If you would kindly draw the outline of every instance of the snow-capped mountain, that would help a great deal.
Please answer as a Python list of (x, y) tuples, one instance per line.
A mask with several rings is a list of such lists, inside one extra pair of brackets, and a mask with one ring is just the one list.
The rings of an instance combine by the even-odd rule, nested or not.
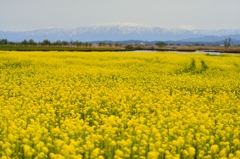
[(225, 29), (219, 30), (204, 30), (196, 29), (198, 30), (193, 30), (191, 31), (195, 34), (198, 34), (212, 36), (220, 36), (233, 35), (240, 34), (240, 29), (236, 30), (229, 30)]
[(157, 41), (165, 41), (169, 40), (176, 41), (186, 39), (194, 39), (209, 36), (215, 36), (218, 38), (222, 38), (230, 36), (234, 36), (240, 41), (240, 30), (210, 30), (192, 29), (190, 30), (178, 28), (172, 28), (150, 27), (137, 24), (127, 23), (113, 23), (111, 24), (101, 24), (84, 27), (74, 28), (75, 29), (53, 28), (37, 29), (37, 30), (17, 32), (0, 31), (0, 39), (6, 38), (11, 41), (21, 41), (25, 39), (32, 39), (36, 41), (41, 41), (47, 39), (53, 41), (60, 40), (64, 40), (71, 41), (69, 40), (90, 41), (97, 41), (110, 40), (114, 41), (129, 40), (134, 40)]

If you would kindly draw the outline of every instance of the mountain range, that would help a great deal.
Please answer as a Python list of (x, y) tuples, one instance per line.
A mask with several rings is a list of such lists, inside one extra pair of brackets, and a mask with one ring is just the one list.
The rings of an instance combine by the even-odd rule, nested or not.
[(152, 41), (170, 41), (193, 42), (222, 42), (226, 38), (231, 38), (236, 44), (240, 43), (240, 29), (235, 29), (209, 30), (203, 30), (201, 29), (189, 30), (177, 28), (172, 28), (150, 27), (140, 25), (118, 24), (111, 24), (109, 25), (95, 25), (70, 29), (60, 28), (49, 28), (39, 29), (28, 31), (10, 32), (12, 31), (0, 31), (0, 39), (6, 38), (11, 41), (19, 42), (25, 39), (32, 39), (35, 41), (41, 41), (47, 39), (51, 41), (64, 40), (68, 41), (72, 40), (76, 40), (85, 42), (96, 41), (125, 41), (129, 40)]

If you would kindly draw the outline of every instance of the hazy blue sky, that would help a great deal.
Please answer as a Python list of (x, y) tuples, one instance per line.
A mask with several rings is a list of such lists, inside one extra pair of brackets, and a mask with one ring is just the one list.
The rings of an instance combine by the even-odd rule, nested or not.
[(136, 23), (149, 26), (171, 27), (192, 26), (204, 29), (240, 29), (240, 0), (0, 0), (0, 30), (9, 31), (16, 31), (31, 30), (41, 28), (53, 27), (68, 28), (73, 28), (83, 26), (116, 22), (125, 23)]

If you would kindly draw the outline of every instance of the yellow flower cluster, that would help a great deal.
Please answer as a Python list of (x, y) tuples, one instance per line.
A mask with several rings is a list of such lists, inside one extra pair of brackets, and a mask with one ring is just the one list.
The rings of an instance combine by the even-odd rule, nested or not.
[(52, 52), (8, 52), (0, 51), (0, 158), (5, 159), (13, 158), (30, 159), (113, 159), (218, 159), (240, 159), (240, 56), (227, 55), (219, 56), (209, 56), (202, 54), (148, 53), (100, 53), (94, 52), (90, 53)]

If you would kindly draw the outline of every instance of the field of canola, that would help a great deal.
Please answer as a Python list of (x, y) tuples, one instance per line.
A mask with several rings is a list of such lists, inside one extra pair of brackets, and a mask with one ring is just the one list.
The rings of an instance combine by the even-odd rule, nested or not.
[(147, 53), (91, 53), (51, 52), (6, 52), (0, 51), (0, 159), (48, 159), (82, 159), (146, 159), (240, 159), (240, 56), (227, 55), (219, 56), (212, 56), (201, 54)]

